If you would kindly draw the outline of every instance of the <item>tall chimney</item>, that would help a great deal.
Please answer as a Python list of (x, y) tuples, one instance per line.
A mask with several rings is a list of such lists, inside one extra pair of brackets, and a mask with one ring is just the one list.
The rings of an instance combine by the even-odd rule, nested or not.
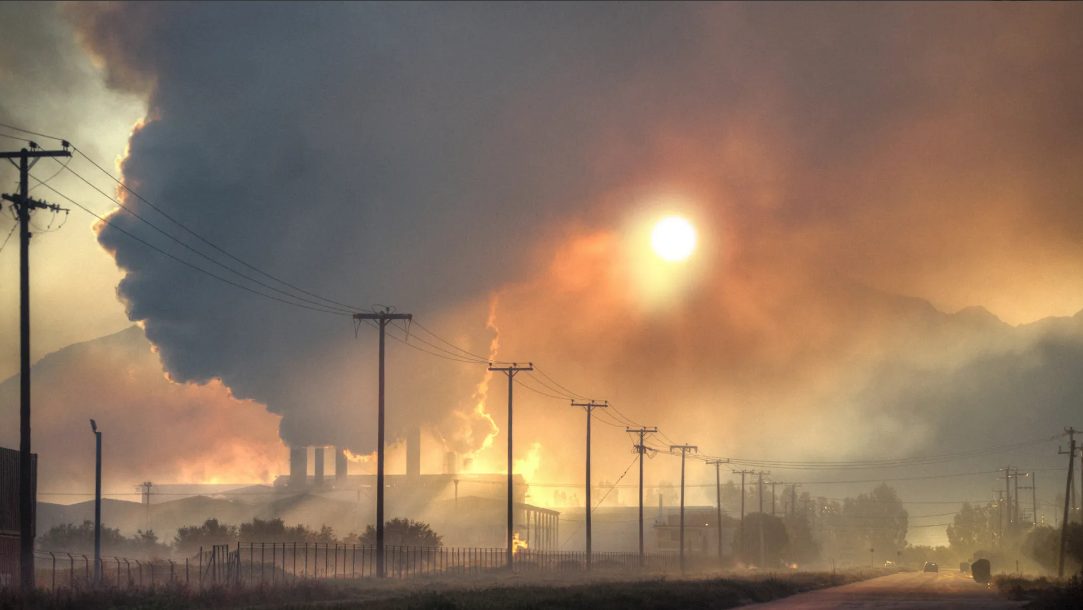
[(457, 453), (453, 451), (449, 451), (445, 453), (444, 468), (444, 474), (449, 475), (454, 475), (458, 474), (457, 462), (458, 458)]
[(410, 478), (420, 478), (421, 449), (420, 444), (420, 428), (416, 426), (410, 428), (407, 434), (407, 476)]
[(314, 484), (317, 486), (322, 486), (324, 482), (325, 460), (325, 448), (321, 446), (314, 448)]
[(335, 446), (335, 477), (337, 483), (342, 483), (346, 481), (348, 474), (348, 463), (344, 449)]
[(289, 486), (297, 488), (304, 487), (307, 481), (307, 447), (301, 446), (290, 446), (290, 465)]

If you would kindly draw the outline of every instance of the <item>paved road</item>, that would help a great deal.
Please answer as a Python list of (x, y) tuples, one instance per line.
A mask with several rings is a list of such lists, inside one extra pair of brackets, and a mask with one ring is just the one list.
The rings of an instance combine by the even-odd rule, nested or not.
[(923, 609), (1000, 609), (1019, 608), (1023, 604), (1002, 599), (993, 589), (975, 582), (969, 577), (958, 572), (945, 570), (938, 573), (913, 572), (896, 574), (841, 586), (796, 595), (778, 601), (743, 607), (749, 609), (770, 610), (873, 609), (881, 610), (888, 609), (910, 610)]

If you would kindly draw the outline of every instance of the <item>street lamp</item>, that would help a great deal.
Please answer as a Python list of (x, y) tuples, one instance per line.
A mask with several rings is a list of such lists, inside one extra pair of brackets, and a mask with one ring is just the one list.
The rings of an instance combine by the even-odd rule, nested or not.
[(94, 419), (90, 419), (90, 426), (95, 436), (96, 446), (95, 487), (95, 504), (94, 543), (94, 580), (95, 584), (100, 584), (101, 580), (101, 474), (102, 448), (102, 434), (99, 430)]

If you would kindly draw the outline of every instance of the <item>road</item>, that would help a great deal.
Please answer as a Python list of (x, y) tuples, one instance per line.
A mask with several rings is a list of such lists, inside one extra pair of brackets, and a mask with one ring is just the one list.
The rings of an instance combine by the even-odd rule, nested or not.
[(875, 609), (879, 610), (890, 609), (908, 610), (923, 609), (999, 609), (1020, 608), (1022, 603), (1002, 599), (993, 589), (978, 583), (957, 571), (946, 570), (938, 573), (911, 572), (895, 574), (841, 586), (796, 595), (772, 602), (745, 606), (746, 609), (767, 610)]

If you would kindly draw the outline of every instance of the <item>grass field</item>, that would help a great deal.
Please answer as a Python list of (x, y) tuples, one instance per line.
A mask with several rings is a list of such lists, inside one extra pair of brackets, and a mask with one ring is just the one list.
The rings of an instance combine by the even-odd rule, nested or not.
[(1025, 608), (1036, 610), (1083, 610), (1083, 579), (1079, 574), (1066, 581), (1058, 581), (1045, 578), (1031, 578), (1011, 576), (999, 576), (995, 578), (995, 583), (1001, 594), (1013, 600), (1026, 601)]
[(594, 610), (639, 608), (666, 609), (705, 608), (713, 609), (732, 608), (749, 603), (772, 600), (804, 591), (837, 585), (879, 575), (878, 571), (819, 573), (808, 572), (754, 575), (729, 574), (723, 577), (678, 579), (595, 579), (584, 575), (571, 580), (513, 575), (488, 580), (423, 580), (351, 583), (305, 582), (294, 586), (247, 589), (214, 589), (202, 591), (173, 588), (144, 591), (111, 590), (82, 592), (38, 593), (26, 598), (7, 593), (0, 594), (0, 610), (29, 608), (105, 610), (111, 608), (142, 608), (160, 610), (207, 608), (264, 608), (277, 610), (370, 608), (375, 610), (480, 608), (485, 609), (585, 609)]

